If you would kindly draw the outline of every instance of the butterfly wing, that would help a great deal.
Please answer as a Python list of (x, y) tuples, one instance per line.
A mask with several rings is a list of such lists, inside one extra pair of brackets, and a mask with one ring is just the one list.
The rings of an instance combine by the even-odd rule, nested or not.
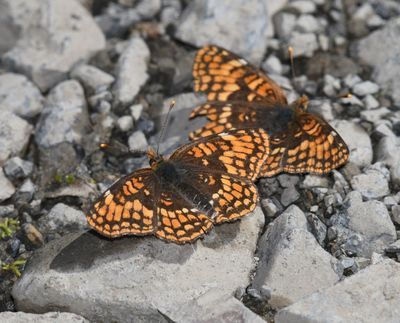
[(271, 79), (254, 66), (242, 58), (218, 46), (211, 45), (202, 48), (197, 53), (195, 58), (192, 72), (194, 77), (194, 88), (196, 92), (200, 91), (206, 93), (208, 101), (242, 101), (246, 102), (261, 101), (275, 102), (281, 104), (287, 104), (286, 98), (280, 87)]

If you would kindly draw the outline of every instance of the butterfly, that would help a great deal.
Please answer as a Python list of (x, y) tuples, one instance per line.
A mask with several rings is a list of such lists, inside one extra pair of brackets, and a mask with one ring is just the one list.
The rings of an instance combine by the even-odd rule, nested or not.
[(179, 148), (166, 160), (152, 149), (147, 151), (150, 167), (137, 170), (117, 181), (98, 198), (89, 211), (87, 218), (90, 227), (102, 235), (111, 238), (127, 235), (154, 235), (158, 238), (180, 244), (194, 241), (212, 229), (212, 225), (237, 220), (255, 209), (258, 196), (257, 189), (253, 183), (269, 153), (269, 138), (262, 129), (247, 129), (245, 130), (232, 130), (194, 141)]
[(307, 173), (324, 174), (344, 164), (350, 155), (346, 144), (340, 136), (328, 123), (318, 116), (307, 112), (308, 99), (305, 95), (289, 105), (282, 89), (271, 79), (257, 68), (242, 58), (222, 48), (211, 45), (203, 48), (198, 51), (193, 64), (194, 88), (196, 92), (205, 92), (208, 102), (195, 108), (190, 115), (190, 120), (199, 116), (206, 116), (209, 122), (189, 135), (190, 139), (194, 139), (237, 128), (263, 128), (270, 137), (270, 154), (266, 160), (260, 173), (261, 177), (273, 176), (283, 171), (291, 173)]

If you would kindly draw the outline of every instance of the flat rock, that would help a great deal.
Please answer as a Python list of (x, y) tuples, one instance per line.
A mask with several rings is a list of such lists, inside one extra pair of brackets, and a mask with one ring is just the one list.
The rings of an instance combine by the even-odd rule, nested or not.
[[(50, 242), (34, 256), (21, 277), (14, 286), (12, 293), (18, 309), (31, 312), (44, 312), (51, 308), (67, 308), (72, 312), (79, 313), (91, 321), (144, 322), (165, 322), (165, 316), (170, 317), (178, 316), (181, 308), (211, 290), (216, 291), (216, 299), (223, 299), (232, 295), (238, 287), (245, 288), (249, 283), (249, 273), (255, 267), (254, 254), (259, 233), (263, 229), (264, 215), (259, 207), (255, 212), (235, 223), (216, 226), (209, 235), (193, 244), (183, 245), (169, 244), (153, 237), (130, 237), (112, 240), (102, 238), (92, 232), (68, 235), (58, 240)], [(194, 321), (196, 317), (189, 316), (185, 321)]]
[(267, 295), (269, 299), (268, 304), (273, 308), (281, 308), (293, 303), (306, 296), (311, 294), (319, 289), (330, 286), (337, 282), (340, 278), (338, 274), (334, 269), (337, 261), (319, 245), (315, 238), (308, 230), (307, 220), (303, 212), (296, 206), (291, 206), (275, 220), (269, 227), (264, 235), (260, 238), (257, 255), (260, 259), (255, 276), (252, 283), (252, 287)]
[[(400, 28), (400, 18), (394, 18), (387, 23), (383, 28), (372, 33), (358, 42), (355, 47), (355, 55), (360, 59), (362, 63), (368, 64), (374, 68), (373, 75), (374, 80), (382, 87), (384, 91), (392, 96), (396, 105), (400, 105), (400, 80), (398, 76), (400, 73), (400, 67), (397, 61), (400, 54), (400, 43), (397, 41)], [(376, 50), (376, 48), (382, 48), (385, 50)]]
[(364, 198), (369, 199), (375, 199), (383, 197), (390, 193), (388, 180), (382, 173), (372, 169), (371, 170), (367, 169), (366, 172), (355, 176), (351, 179), (350, 183), (353, 189), (360, 192)]
[(48, 148), (64, 142), (73, 143), (81, 143), (82, 137), (87, 129), (89, 122), (86, 101), (83, 89), (79, 82), (75, 80), (69, 80), (61, 83), (51, 90), (46, 101), (45, 108), (37, 125), (35, 141), (44, 148)]
[(150, 59), (150, 51), (143, 39), (138, 37), (134, 37), (129, 40), (128, 45), (119, 58), (116, 68), (115, 75), (116, 73), (116, 82), (114, 88), (115, 98), (118, 103), (124, 105), (131, 103), (139, 92), (141, 88), (146, 82), (148, 78), (147, 65)]
[(6, 110), (14, 113), (23, 118), (31, 118), (41, 113), (43, 106), (43, 98), (38, 88), (22, 74), (6, 73), (1, 75), (0, 76), (0, 109)]
[(27, 146), (29, 142), (29, 139), (33, 131), (33, 127), (27, 122), (23, 119), (11, 112), (4, 110), (0, 109), (0, 166), (11, 156), (17, 155), (23, 151)]
[(316, 323), (329, 322), (333, 323), (354, 322), (388, 322), (393, 323), (398, 322), (400, 314), (400, 264), (388, 259), (380, 263), (372, 265), (350, 277), (335, 285), (318, 292), (278, 312), (275, 318), (275, 323), (310, 322)]
[(74, 0), (66, 2), (62, 0), (56, 0), (49, 2), (44, 2), (40, 0), (33, 0), (28, 3), (23, 0), (4, 0), (6, 12), (2, 14), (9, 17), (11, 25), (15, 25), (15, 28), (23, 28), (20, 37), (14, 47), (3, 55), (2, 60), (5, 66), (9, 69), (26, 75), (44, 92), (57, 83), (66, 78), (69, 71), (77, 62), (87, 60), (97, 52), (105, 48), (105, 38), (89, 13), (80, 3)]
[(59, 312), (50, 312), (43, 314), (35, 314), (20, 312), (0, 312), (0, 321), (10, 323), (32, 323), (36, 322), (47, 323), (88, 323), (90, 322), (83, 317), (73, 313)]
[(5, 175), (3, 170), (4, 169), (0, 167), (0, 202), (2, 202), (5, 200), (6, 200), (12, 196), (15, 192), (15, 188)]
[(110, 85), (114, 82), (115, 78), (111, 75), (107, 73), (92, 65), (82, 64), (72, 70), (71, 77), (76, 79), (81, 82), (85, 89), (90, 93), (98, 93), (108, 89)]
[(340, 135), (349, 147), (350, 153), (349, 161), (360, 167), (364, 167), (370, 165), (373, 157), (373, 153), (371, 141), (370, 137), (367, 133), (362, 127), (355, 123), (350, 121), (344, 120), (338, 120), (331, 123), (331, 124), (336, 130)]
[(268, 10), (269, 4), (262, 0), (237, 0), (233, 1), (227, 0), (214, 1), (210, 0), (196, 0), (189, 3), (182, 14), (177, 26), (175, 37), (181, 40), (197, 47), (201, 47), (210, 44), (216, 44), (234, 52), (254, 63), (259, 64), (263, 58), (267, 47), (267, 38), (269, 26), (271, 23), (268, 18)]

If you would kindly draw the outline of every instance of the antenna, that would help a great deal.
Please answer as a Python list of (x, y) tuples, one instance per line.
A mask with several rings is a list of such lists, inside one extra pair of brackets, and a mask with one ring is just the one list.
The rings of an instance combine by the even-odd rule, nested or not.
[(161, 142), (164, 137), (166, 127), (168, 123), (170, 115), (170, 113), (173, 107), (175, 106), (176, 102), (175, 100), (172, 100), (169, 107), (165, 120), (161, 129), (160, 135), (157, 142), (157, 147), (156, 154), (158, 157), (159, 153), (159, 147)]
[(292, 46), (290, 46), (289, 45), (288, 50), (291, 66), (292, 76), (294, 82), (296, 75), (294, 65), (294, 50)]

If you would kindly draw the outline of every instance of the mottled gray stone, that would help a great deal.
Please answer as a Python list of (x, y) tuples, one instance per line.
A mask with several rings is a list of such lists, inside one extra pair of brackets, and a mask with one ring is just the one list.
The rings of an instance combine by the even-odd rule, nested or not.
[(291, 206), (275, 220), (268, 228), (265, 234), (260, 238), (258, 248), (257, 256), (260, 258), (256, 273), (251, 286), (262, 293), (267, 293), (269, 298), (268, 303), (272, 308), (281, 308), (293, 303), (302, 298), (311, 294), (321, 288), (330, 286), (339, 280), (339, 276), (334, 269), (337, 261), (330, 254), (323, 250), (314, 237), (308, 230), (307, 220), (303, 212), (296, 206)]
[(63, 232), (64, 231), (77, 231), (87, 229), (88, 227), (86, 219), (85, 214), (81, 211), (62, 203), (57, 203), (48, 213), (40, 218), (39, 223), (41, 228), (47, 231)]
[(32, 118), (39, 114), (43, 108), (43, 98), (38, 88), (23, 75), (11, 73), (7, 73), (0, 75), (0, 109), (12, 112), (23, 118)]
[(363, 102), (367, 110), (368, 109), (375, 109), (379, 107), (379, 103), (375, 98), (375, 97), (369, 94), (363, 98)]
[(281, 186), (285, 188), (295, 186), (299, 181), (299, 176), (291, 174), (281, 174), (277, 176), (279, 182)]
[(309, 174), (307, 175), (306, 175), (301, 185), (301, 187), (305, 188), (322, 187), (326, 188), (329, 187), (329, 181), (327, 177), (318, 175)]
[(121, 131), (126, 132), (132, 129), (133, 127), (133, 117), (129, 115), (125, 115), (127, 116), (123, 116), (119, 118), (118, 117), (117, 124), (118, 127)]
[(115, 98), (118, 103), (124, 105), (131, 103), (139, 92), (141, 88), (146, 82), (148, 78), (147, 65), (150, 59), (150, 51), (143, 39), (138, 37), (134, 37), (129, 40), (128, 45), (119, 58), (116, 68), (115, 75), (116, 73), (116, 82), (114, 88)]
[(300, 196), (300, 194), (293, 185), (284, 189), (281, 195), (281, 201), (282, 205), (286, 207), (287, 206), (298, 200)]
[(365, 96), (369, 94), (374, 94), (378, 92), (379, 91), (379, 87), (377, 84), (370, 81), (363, 81), (365, 82), (357, 83), (352, 89), (355, 94), (359, 96)]
[(23, 119), (12, 113), (8, 111), (0, 109), (0, 166), (11, 156), (17, 155), (23, 151), (27, 146), (29, 142), (29, 138), (33, 131), (33, 127), (27, 122)]
[(15, 193), (15, 189), (13, 185), (7, 178), (4, 173), (3, 168), (0, 167), (0, 202), (4, 202), (3, 201), (8, 199), (9, 198)]
[(134, 150), (141, 151), (146, 151), (148, 147), (148, 143), (146, 138), (144, 134), (141, 130), (138, 130), (134, 132), (129, 136), (128, 141), (129, 149), (132, 151), (136, 151)]
[(7, 11), (11, 24), (15, 25), (22, 29), (15, 46), (3, 55), (2, 59), (5, 66), (10, 69), (20, 72), (28, 76), (44, 92), (67, 77), (69, 70), (80, 61), (88, 59), (97, 52), (105, 48), (105, 38), (91, 16), (78, 1), (72, 0), (67, 2), (60, 0), (47, 1), (35, 0), (29, 1), (29, 5), (23, 0), (5, 0)]
[(237, 53), (252, 62), (259, 64), (264, 56), (267, 45), (267, 38), (270, 22), (268, 16), (268, 10), (269, 4), (262, 0), (222, 0), (218, 1), (206, 0), (196, 0), (189, 3), (182, 14), (177, 26), (175, 37), (183, 41), (198, 47), (210, 44), (215, 44)]
[(82, 86), (75, 80), (69, 80), (61, 83), (51, 90), (47, 98), (45, 108), (42, 113), (41, 118), (37, 126), (35, 141), (41, 146), (47, 148), (54, 146), (63, 142), (76, 143), (81, 143), (83, 135), (88, 128), (89, 122), (85, 96)]
[(388, 259), (380, 263), (372, 265), (335, 285), (327, 288), (311, 295), (288, 307), (279, 311), (275, 317), (275, 323), (309, 322), (318, 323), (329, 322), (333, 323), (354, 322), (387, 322), (393, 323), (397, 322), (400, 315), (400, 264)]
[[(165, 318), (177, 316), (185, 305), (211, 290), (215, 291), (215, 299), (223, 300), (232, 295), (239, 287), (244, 288), (250, 283), (249, 276), (255, 265), (254, 256), (258, 236), (264, 225), (264, 215), (259, 207), (255, 212), (234, 223), (216, 226), (204, 239), (188, 245), (179, 245), (164, 242), (154, 237), (131, 237), (113, 240), (103, 239), (92, 233), (67, 235), (59, 240), (50, 242), (35, 255), (34, 260), (27, 265), (23, 275), (15, 284), (12, 293), (18, 309), (33, 312), (43, 312), (51, 308), (67, 308), (72, 312), (79, 313), (91, 321), (120, 322), (165, 322)], [(194, 320), (199, 318), (190, 316), (185, 321)]]
[(349, 147), (350, 153), (349, 161), (355, 164), (360, 167), (364, 167), (370, 165), (373, 157), (372, 143), (370, 137), (362, 127), (355, 123), (350, 121), (344, 120), (339, 120), (331, 122), (331, 124), (336, 130), (340, 135)]
[(391, 112), (392, 111), (385, 107), (382, 107), (382, 108), (370, 110), (366, 110), (361, 112), (360, 115), (362, 119), (372, 123), (376, 123), (381, 122), (383, 118), (391, 113)]
[(300, 56), (308, 57), (312, 57), (314, 53), (318, 48), (318, 43), (316, 35), (312, 33), (303, 33), (293, 32), (288, 42), (291, 46), (295, 49), (293, 55), (295, 57), (302, 57)]
[(321, 31), (322, 27), (317, 19), (313, 16), (309, 14), (304, 14), (299, 17), (296, 22), (294, 29), (303, 33), (315, 33)]
[(386, 178), (384, 174), (374, 169), (369, 168), (363, 173), (355, 176), (351, 179), (350, 183), (353, 189), (360, 192), (364, 198), (369, 199), (375, 199), (383, 197), (390, 193), (389, 189), (388, 178)]
[(114, 81), (115, 79), (113, 76), (103, 71), (96, 67), (91, 65), (81, 64), (74, 68), (71, 73), (71, 77), (81, 82), (85, 89), (90, 93), (97, 93), (102, 92), (108, 89)]
[(7, 161), (4, 165), (4, 171), (6, 175), (10, 178), (15, 179), (25, 178), (29, 176), (32, 172), (33, 170), (33, 166), (34, 166), (32, 162), (24, 160), (19, 157), (14, 157), (7, 160)]
[(400, 138), (393, 136), (384, 136), (379, 142), (376, 151), (377, 160), (382, 162), (390, 167), (391, 173), (391, 178), (392, 182), (396, 185), (400, 185), (400, 152), (399, 154), (400, 146)]
[(2, 312), (0, 315), (0, 321), (7, 323), (33, 323), (37, 322), (44, 323), (88, 323), (90, 322), (83, 317), (73, 313), (59, 312), (50, 312), (42, 314), (36, 314), (20, 312)]

